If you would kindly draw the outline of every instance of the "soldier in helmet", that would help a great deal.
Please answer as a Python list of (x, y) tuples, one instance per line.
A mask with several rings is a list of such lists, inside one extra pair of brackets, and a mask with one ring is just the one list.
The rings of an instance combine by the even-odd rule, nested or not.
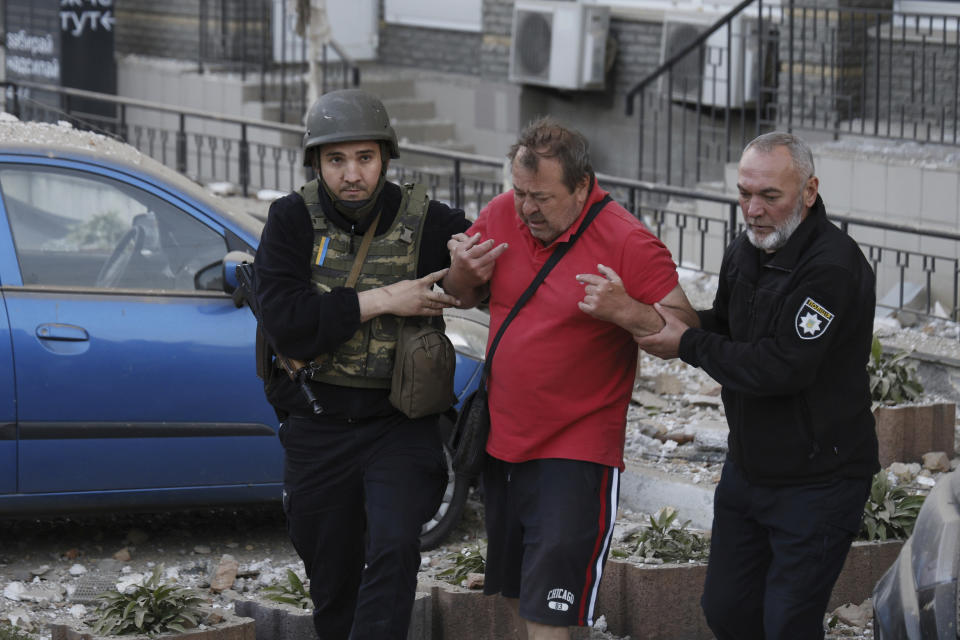
[[(398, 141), (382, 102), (364, 91), (349, 89), (324, 94), (309, 108), (303, 162), (315, 170), (316, 178), (271, 205), (255, 261), (263, 329), (280, 354), (312, 363), (310, 385), (323, 413), (315, 414), (286, 375), (275, 369), (265, 380), (267, 395), (281, 417), (280, 438), (285, 451), (283, 503), (289, 535), (309, 577), (316, 629), (321, 640), (405, 639), (415, 594), (421, 525), (436, 511), (447, 479), (436, 415), (410, 420), (389, 402), (392, 362), (400, 318), (415, 316), (435, 317), (459, 301), (433, 287), (442, 284), (449, 265), (448, 240), (469, 227), (463, 212), (427, 198), (423, 186), (393, 184), (385, 179), (389, 160), (398, 157)], [(366, 260), (355, 260), (367, 234)], [(350, 271), (360, 268), (355, 284), (346, 287)]]

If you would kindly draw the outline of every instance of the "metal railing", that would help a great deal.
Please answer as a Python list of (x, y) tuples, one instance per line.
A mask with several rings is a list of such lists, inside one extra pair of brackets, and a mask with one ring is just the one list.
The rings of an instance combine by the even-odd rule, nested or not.
[[(0, 107), (24, 120), (52, 121), (67, 120), (81, 128), (98, 130), (123, 139), (141, 151), (201, 183), (232, 181), (246, 196), (262, 189), (293, 191), (308, 178), (302, 163), (302, 127), (166, 106), (138, 100), (32, 83), (0, 83)], [(936, 315), (938, 301), (952, 320), (960, 320), (958, 275), (960, 271), (960, 234), (934, 231), (832, 214), (831, 219), (858, 241), (878, 276), (878, 306), (891, 310), (908, 309), (920, 315)], [(679, 265), (710, 274), (718, 273), (724, 249), (740, 230), (737, 198), (728, 194), (608, 175), (598, 174), (600, 184), (665, 242)], [(504, 189), (504, 159), (409, 144), (400, 144), (401, 158), (391, 163), (391, 178), (399, 182), (414, 181), (426, 184), (433, 199), (442, 200), (474, 216), (493, 197)], [(70, 111), (71, 100), (100, 100), (116, 106), (116, 118), (108, 119)], [(46, 92), (60, 97), (59, 107), (35, 100), (31, 94)], [(942, 245), (939, 253), (922, 248), (932, 240)]]
[(649, 181), (688, 185), (720, 178), (724, 164), (738, 157), (743, 145), (758, 134), (777, 129), (838, 138), (841, 134), (957, 145), (960, 103), (960, 16), (898, 13), (890, 10), (818, 6), (811, 0), (743, 0), (711, 25), (691, 25), (669, 18), (664, 23), (665, 62), (627, 92), (626, 112), (639, 114), (638, 178)]

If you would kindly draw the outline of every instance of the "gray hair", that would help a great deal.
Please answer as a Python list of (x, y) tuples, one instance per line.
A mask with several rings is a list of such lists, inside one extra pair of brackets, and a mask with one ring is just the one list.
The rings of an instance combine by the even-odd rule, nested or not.
[(815, 174), (813, 157), (810, 147), (800, 138), (790, 133), (775, 131), (758, 136), (745, 146), (744, 153), (752, 148), (763, 153), (769, 153), (778, 147), (786, 147), (791, 156), (792, 163), (798, 174), (802, 184)]
[(562, 166), (564, 184), (570, 193), (574, 192), (584, 179), (588, 178), (588, 188), (593, 184), (594, 174), (589, 155), (589, 144), (583, 134), (565, 126), (553, 117), (546, 116), (533, 121), (524, 128), (516, 142), (511, 147), (507, 155), (511, 163), (516, 159), (526, 169), (536, 172), (540, 158), (556, 158)]

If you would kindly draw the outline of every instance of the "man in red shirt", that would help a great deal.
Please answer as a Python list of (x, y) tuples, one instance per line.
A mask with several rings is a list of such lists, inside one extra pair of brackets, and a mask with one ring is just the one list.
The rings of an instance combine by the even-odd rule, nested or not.
[[(499, 593), (517, 603), (531, 640), (569, 639), (569, 627), (592, 625), (597, 591), (615, 521), (627, 410), (635, 376), (637, 351), (634, 337), (657, 332), (664, 323), (652, 305), (658, 302), (695, 324), (698, 320), (678, 283), (676, 268), (667, 248), (626, 210), (611, 200), (577, 239), (505, 331), (493, 360), (488, 386), (491, 423), (484, 480), (488, 542), (485, 594)], [(469, 230), (450, 239), (451, 269), (444, 281), (445, 290), (470, 307), (489, 297), (492, 339), (517, 300), (555, 249), (572, 240), (591, 206), (608, 195), (596, 182), (584, 136), (547, 117), (527, 126), (509, 152), (514, 189), (493, 199)]]

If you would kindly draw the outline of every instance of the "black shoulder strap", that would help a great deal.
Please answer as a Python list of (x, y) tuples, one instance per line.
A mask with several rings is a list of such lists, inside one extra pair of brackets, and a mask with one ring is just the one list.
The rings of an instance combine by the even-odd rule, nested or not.
[(501, 325), (487, 353), (481, 386), (490, 374), (492, 359), (496, 349), (506, 328), (530, 298), (549, 273), (582, 234), (604, 207), (613, 199), (608, 193), (604, 198), (591, 206), (577, 230), (568, 241), (560, 244), (554, 251), (540, 270), (535, 278), (519, 298)]

